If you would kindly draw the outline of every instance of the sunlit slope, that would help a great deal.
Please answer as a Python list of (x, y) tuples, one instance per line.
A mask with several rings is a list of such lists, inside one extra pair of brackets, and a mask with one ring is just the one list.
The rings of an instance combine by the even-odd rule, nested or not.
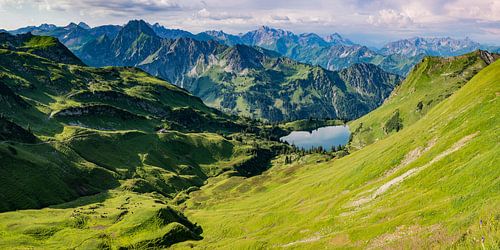
[(272, 128), (264, 128), (257, 122), (226, 115), (205, 105), (200, 99), (177, 87), (135, 68), (123, 67), (92, 68), (70, 61), (75, 56), (55, 39), (27, 35), (12, 36), (0, 32), (0, 249), (129, 249), (164, 248), (181, 241), (200, 239), (201, 229), (173, 207), (185, 200), (189, 192), (196, 190), (210, 177), (224, 174), (246, 176), (258, 174), (266, 169), (270, 160), (285, 145), (265, 139), (274, 136), (270, 132)]
[(445, 58), (439, 57), (425, 57), (412, 71), (403, 83), (398, 86), (387, 100), (380, 107), (359, 119), (354, 121), (349, 124), (353, 134), (353, 139), (351, 145), (351, 150), (356, 150), (385, 137), (389, 134), (414, 123), (424, 116), (428, 111), (451, 95), (471, 79), (474, 75), (493, 61), (498, 58), (498, 54), (494, 54), (484, 51), (476, 51), (465, 55)]
[(166, 205), (160, 195), (114, 191), (104, 192), (94, 196), (84, 197), (72, 202), (38, 210), (22, 210), (0, 214), (0, 249), (116, 249), (120, 247), (127, 249), (141, 249), (159, 247), (167, 247), (173, 243), (190, 239), (200, 239), (201, 227), (192, 223), (183, 215), (171, 207)]
[(365, 248), (401, 247), (410, 249), (451, 246), (466, 248), (497, 248), (500, 243), (500, 205), (499, 130), (500, 62), (497, 61), (481, 71), (451, 96), (434, 107), (413, 124), (346, 157), (322, 163), (320, 155), (300, 159), (291, 165), (282, 165), (282, 159), (275, 161), (275, 167), (263, 175), (247, 179), (237, 178), (213, 180), (199, 192), (192, 193), (184, 213), (204, 228), (203, 241), (182, 243), (176, 247), (225, 248), (278, 248), (282, 247), (315, 249), (340, 247)]
[[(120, 188), (142, 193), (157, 192), (171, 199), (182, 190), (201, 185), (208, 177), (229, 171), (247, 174), (249, 169), (246, 163), (264, 153), (269, 155), (265, 162), (274, 154), (268, 146), (275, 143), (261, 140), (259, 150), (249, 143), (259, 139), (253, 134), (261, 131), (256, 126), (208, 107), (198, 98), (184, 90), (138, 69), (127, 67), (94, 68), (73, 62), (74, 55), (54, 38), (28, 35), (13, 36), (0, 32), (0, 191), (0, 212), (22, 209), (39, 208), (70, 201), (82, 196), (93, 195), (112, 188)], [(246, 140), (236, 140), (228, 134), (241, 132), (244, 128), (249, 133)]]

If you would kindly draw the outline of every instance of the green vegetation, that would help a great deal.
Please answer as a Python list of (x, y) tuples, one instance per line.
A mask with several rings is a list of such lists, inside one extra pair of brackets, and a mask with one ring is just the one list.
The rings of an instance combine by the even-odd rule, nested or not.
[(204, 228), (203, 241), (177, 244), (180, 249), (192, 245), (202, 248), (269, 248), (288, 247), (313, 249), (320, 248), (440, 248), (446, 246), (456, 248), (478, 248), (495, 249), (500, 242), (500, 222), (499, 169), (495, 167), (498, 160), (498, 115), (500, 84), (500, 60), (480, 72), (448, 98), (428, 111), (421, 119), (399, 131), (343, 158), (324, 162), (321, 155), (306, 156), (298, 159), (291, 165), (283, 165), (286, 159), (282, 157), (275, 160), (271, 169), (262, 175), (246, 179), (236, 177), (228, 179), (214, 178), (199, 191), (193, 192), (184, 209), (186, 214)]
[(16, 36), (13, 36), (7, 33), (0, 33), (0, 49), (6, 49), (18, 51), (26, 52), (46, 58), (59, 62), (67, 63), (68, 64), (83, 65), (80, 59), (79, 59), (74, 55), (63, 45), (58, 42), (57, 38), (46, 36), (34, 36), (28, 33)]
[(309, 118), (311, 119), (294, 120), (296, 121), (287, 122), (279, 124), (279, 127), (285, 130), (292, 131), (311, 131), (321, 127), (329, 126), (333, 126), (344, 125), (344, 121), (339, 120), (327, 119), (323, 119)]
[(25, 210), (0, 214), (0, 248), (101, 248), (118, 247), (133, 248), (165, 246), (189, 239), (200, 239), (202, 229), (167, 204), (181, 202), (183, 196), (203, 185), (208, 178), (221, 175), (248, 176), (258, 174), (267, 169), (270, 161), (286, 145), (267, 140), (270, 132), (258, 123), (227, 115), (204, 105), (202, 101), (184, 90), (152, 76), (139, 69), (115, 67), (95, 68), (71, 63), (65, 59), (75, 57), (54, 38), (28, 36), (12, 36), (1, 33), (0, 43), (5, 45), (0, 51), (0, 144), (0, 212), (44, 208), (40, 210)]
[(402, 126), (402, 121), (400, 117), (399, 109), (396, 109), (396, 110), (393, 114), (385, 124), (384, 127), (384, 131), (386, 134), (392, 132), (392, 131), (396, 131), (396, 132), (402, 129), (403, 125)]
[[(268, 124), (227, 115), (204, 105), (202, 101), (183, 90), (134, 68), (107, 67), (98, 69), (61, 61), (12, 46), (5, 46), (0, 51), (0, 209), (0, 249), (70, 249), (215, 248), (242, 249), (291, 247), (296, 248), (473, 248), (496, 249), (500, 243), (500, 190), (498, 162), (500, 61), (488, 65), (482, 51), (455, 58), (426, 58), (379, 109), (349, 124), (355, 131), (350, 147), (327, 153), (319, 148), (307, 153), (277, 142), (279, 135), (291, 129), (311, 129), (318, 126), (335, 125), (340, 121), (311, 119), (280, 124)], [(58, 51), (58, 58), (71, 58), (71, 54), (39, 38), (29, 43), (40, 44), (44, 51)], [(323, 77), (320, 70), (299, 72), (292, 81), (301, 81), (299, 77)], [(238, 76), (239, 89), (256, 80)], [(7, 37), (10, 44), (26, 44), (22, 37)], [(226, 75), (219, 72), (210, 76), (225, 79)], [(273, 105), (282, 106), (283, 102), (273, 100)]]
[[(252, 48), (238, 46), (225, 49), (220, 55), (215, 56), (220, 63), (209, 65), (192, 78), (186, 78), (185, 87), (212, 106), (226, 112), (256, 119), (262, 119), (273, 122), (280, 122), (286, 120), (306, 119), (310, 117), (321, 118), (354, 119), (377, 107), (399, 82), (400, 76), (389, 74), (372, 65), (362, 64), (354, 65), (348, 69), (336, 72), (328, 71), (316, 66), (298, 63), (286, 58), (269, 57)], [(259, 63), (253, 62), (253, 58), (259, 58)]]
[(106, 249), (119, 247), (126, 248), (139, 248), (149, 246), (168, 246), (180, 241), (200, 239), (201, 228), (191, 222), (179, 212), (166, 204), (159, 195), (149, 194), (141, 194), (119, 191), (110, 191), (49, 208), (38, 210), (25, 210), (0, 214), (0, 230), (2, 237), (0, 241), (0, 249), (20, 248), (53, 249), (69, 248), (94, 249)]
[(297, 62), (265, 49), (243, 45), (227, 46), (211, 41), (199, 41), (191, 38), (165, 39), (158, 36), (147, 23), (141, 20), (133, 20), (123, 27), (117, 35), (111, 39), (97, 39), (73, 51), (86, 63), (93, 66), (136, 66), (151, 74), (156, 75), (188, 90), (194, 95), (199, 97), (208, 105), (228, 113), (250, 118), (276, 122), (289, 120), (304, 119), (311, 117), (320, 118), (355, 119), (379, 106), (401, 80), (399, 75), (391, 74), (374, 65), (363, 63), (352, 65), (348, 69), (337, 71), (330, 71), (317, 66)]
[[(391, 125), (391, 130), (399, 127), (397, 120), (401, 119), (401, 127), (407, 127), (423, 117), (434, 107), (450, 96), (464, 85), (478, 72), (488, 65), (488, 55), (494, 57), (498, 57), (498, 55), (482, 51), (477, 51), (465, 55), (454, 57), (445, 58), (435, 57), (426, 57), (411, 71), (409, 75), (394, 91), (388, 99), (378, 108), (361, 118), (349, 123), (350, 128), (353, 132), (353, 139), (350, 145), (351, 150), (359, 149), (376, 141), (387, 137), (385, 124)], [(396, 119), (396, 113), (398, 113), (399, 119)]]

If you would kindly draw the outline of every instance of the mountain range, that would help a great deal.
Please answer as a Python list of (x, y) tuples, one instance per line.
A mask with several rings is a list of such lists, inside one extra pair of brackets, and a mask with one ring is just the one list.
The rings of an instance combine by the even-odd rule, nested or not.
[[(258, 142), (267, 132), (256, 123), (222, 113), (205, 105), (199, 98), (176, 86), (154, 77), (139, 69), (114, 67), (94, 68), (83, 65), (80, 61), (73, 60), (74, 55), (55, 38), (24, 34), (15, 36), (1, 32), (0, 37), (0, 128), (0, 150), (2, 181), (0, 185), (4, 191), (9, 188), (16, 191), (1, 193), (0, 211), (42, 207), (92, 194), (117, 185), (118, 181), (129, 180), (131, 189), (144, 188), (169, 196), (184, 188), (199, 186), (207, 177), (229, 171), (244, 176), (253, 175), (263, 170), (244, 163), (267, 160), (275, 153), (274, 148), (284, 146), (268, 140), (260, 142), (258, 149), (253, 145), (223, 137), (223, 135), (244, 132)], [(24, 175), (23, 180), (2, 177), (14, 175)], [(127, 153), (119, 157), (112, 156), (113, 150)], [(58, 194), (46, 195), (54, 188), (59, 190)], [(162, 177), (176, 179), (171, 181), (159, 181)], [(108, 144), (113, 141), (116, 147), (112, 150)]]
[[(207, 104), (220, 110), (253, 118), (260, 118), (272, 121), (302, 119), (311, 117), (353, 119), (358, 117), (379, 106), (401, 79), (398, 75), (387, 73), (374, 65), (366, 64), (354, 64), (347, 68), (339, 71), (329, 71), (317, 66), (297, 62), (282, 56), (276, 52), (260, 48), (237, 44), (231, 47), (211, 40), (205, 41), (183, 37), (173, 39), (161, 38), (147, 22), (137, 20), (128, 22), (114, 37), (108, 33), (86, 43), (72, 48), (76, 55), (90, 66), (135, 66), (186, 89), (203, 100)], [(76, 30), (86, 30), (77, 25)]]
[[(499, 218), (498, 117), (500, 85), (500, 55), (480, 50), (454, 57), (426, 56), (389, 95), (379, 84), (399, 77), (382, 71), (372, 64), (355, 64), (340, 71), (329, 71), (317, 66), (300, 63), (271, 50), (243, 45), (226, 46), (213, 41), (200, 41), (189, 38), (166, 39), (159, 37), (144, 23), (132, 22), (112, 39), (102, 36), (101, 46), (92, 48), (127, 63), (138, 61), (155, 69), (169, 69), (153, 66), (162, 60), (180, 60), (184, 63), (197, 62), (192, 73), (203, 72), (204, 77), (244, 90), (246, 86), (257, 89), (246, 92), (282, 93), (289, 88), (307, 90), (312, 98), (333, 91), (333, 100), (344, 100), (346, 95), (357, 99), (344, 104), (365, 102), (368, 97), (388, 96), (375, 110), (347, 124), (352, 132), (349, 144), (330, 153), (319, 149), (305, 151), (280, 142), (278, 138), (288, 133), (283, 128), (322, 122), (314, 118), (276, 125), (226, 114), (205, 105), (201, 99), (181, 88), (138, 68), (126, 66), (89, 67), (77, 57), (54, 37), (27, 34), (13, 35), (0, 32), (0, 191), (0, 249), (159, 249), (163, 248), (186, 249), (328, 248), (405, 249), (451, 248), (456, 249), (495, 249), (500, 241)], [(150, 54), (156, 48), (167, 52)]]
[[(209, 178), (223, 174), (248, 177), (264, 172), (272, 156), (290, 146), (270, 140), (283, 133), (275, 127), (273, 136), (260, 123), (228, 115), (207, 106), (197, 97), (178, 87), (133, 67), (114, 67), (94, 68), (86, 66), (55, 38), (30, 34), (12, 35), (0, 32), (0, 190), (0, 212), (28, 209), (37, 209), (73, 201), (79, 198), (103, 201), (114, 197), (118, 203), (107, 203), (112, 210), (97, 216), (119, 226), (124, 230), (113, 237), (122, 241), (119, 245), (130, 248), (143, 248), (157, 239), (165, 247), (180, 241), (201, 239), (201, 227), (191, 222), (178, 210), (166, 205), (162, 199), (197, 189)], [(24, 231), (28, 237), (43, 235), (37, 241), (49, 238), (61, 230), (87, 230), (95, 217), (78, 209), (66, 214), (66, 205), (58, 209), (67, 217), (47, 231), (39, 225)], [(13, 238), (2, 233), (0, 248), (8, 248)], [(85, 248), (103, 248), (90, 239)], [(49, 247), (49, 243), (33, 242), (37, 248)], [(1, 221), (0, 230), (4, 229), (5, 221)], [(59, 242), (70, 240), (67, 236)], [(54, 213), (49, 219), (57, 217)], [(108, 205), (96, 205), (102, 208)]]
[(135, 66), (184, 88), (200, 98), (209, 105), (225, 112), (272, 121), (303, 119), (309, 117), (355, 119), (379, 106), (401, 79), (398, 75), (405, 75), (425, 55), (454, 55), (464, 53), (482, 47), (469, 39), (455, 40), (450, 38), (436, 39), (415, 38), (390, 43), (377, 51), (355, 43), (335, 33), (324, 38), (312, 33), (297, 34), (287, 31), (263, 26), (256, 30), (238, 35), (227, 34), (222, 31), (208, 31), (196, 34), (176, 29), (168, 29), (157, 23), (152, 25), (140, 20), (133, 20), (123, 26), (108, 25), (91, 28), (84, 23), (72, 23), (64, 27), (46, 24), (9, 31), (14, 34), (31, 33), (56, 37), (69, 48), (85, 63), (91, 66)]
[[(408, 74), (412, 67), (420, 61), (425, 55), (438, 56), (455, 56), (481, 49), (496, 52), (500, 51), (500, 46), (485, 45), (475, 42), (468, 38), (463, 39), (443, 38), (429, 38), (417, 37), (390, 42), (379, 49), (369, 48), (351, 41), (337, 33), (333, 33), (323, 37), (314, 33), (307, 33), (297, 34), (285, 30), (262, 26), (255, 30), (235, 35), (213, 30), (203, 32), (196, 34), (183, 30), (166, 28), (159, 23), (149, 25), (159, 37), (168, 39), (185, 38), (190, 38), (201, 41), (213, 40), (229, 46), (240, 44), (262, 47), (277, 52), (300, 62), (318, 65), (329, 70), (339, 70), (359, 62), (371, 63), (379, 66), (386, 71), (404, 76)], [(72, 23), (64, 27), (59, 27), (49, 24), (43, 24), (39, 26), (31, 26), (9, 31), (13, 34), (19, 34), (29, 32), (39, 35), (47, 35), (56, 37), (72, 50), (76, 49), (90, 40), (98, 39), (100, 35), (105, 35), (112, 40), (123, 26), (113, 25), (107, 25), (91, 28), (81, 21), (79, 24)]]

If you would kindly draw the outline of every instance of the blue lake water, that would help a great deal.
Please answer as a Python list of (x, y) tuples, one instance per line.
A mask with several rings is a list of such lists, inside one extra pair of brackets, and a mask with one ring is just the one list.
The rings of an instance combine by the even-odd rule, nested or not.
[(350, 135), (349, 126), (328, 126), (326, 127), (322, 127), (312, 131), (313, 132), (303, 131), (293, 131), (288, 135), (280, 138), (281, 141), (285, 141), (298, 147), (298, 148), (309, 149), (316, 147), (322, 146), (326, 150), (330, 150), (334, 146), (345, 145), (348, 143)]

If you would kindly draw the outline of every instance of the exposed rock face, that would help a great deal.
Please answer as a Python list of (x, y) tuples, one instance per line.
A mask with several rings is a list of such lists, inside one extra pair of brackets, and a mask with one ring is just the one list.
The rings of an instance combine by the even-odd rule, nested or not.
[[(263, 26), (256, 30), (236, 35), (229, 34), (222, 31), (207, 31), (195, 34), (183, 30), (167, 28), (157, 23), (152, 25), (140, 20), (134, 20), (129, 23), (148, 27), (159, 37), (168, 39), (191, 38), (200, 41), (207, 41), (212, 40), (222, 44), (233, 46), (239, 44), (262, 47), (274, 51), (298, 61), (321, 66), (330, 70), (338, 70), (346, 68), (356, 63), (372, 63), (391, 73), (405, 75), (426, 55), (450, 56), (464, 54), (479, 49), (487, 50), (496, 53), (500, 52), (500, 47), (494, 46), (482, 45), (467, 38), (462, 40), (447, 38), (410, 38), (389, 43), (380, 50), (368, 48), (357, 44), (337, 33), (330, 34), (325, 37), (312, 33), (295, 34), (289, 31)], [(10, 31), (13, 34), (20, 34), (30, 32), (36, 35), (44, 35), (56, 37), (76, 54), (85, 61), (90, 59), (80, 52), (85, 45), (86, 50), (95, 50), (102, 54), (110, 48), (101, 48), (107, 39), (113, 41), (120, 31), (127, 26), (107, 25), (92, 28), (84, 23), (71, 23), (67, 26), (61, 27), (50, 24), (43, 24), (39, 26), (30, 26)], [(101, 65), (110, 65), (109, 61), (105, 60)], [(96, 43), (96, 39), (101, 41)]]
[(487, 64), (491, 64), (496, 61), (496, 60), (500, 58), (500, 54), (495, 53), (491, 53), (487, 51), (481, 50), (479, 52), (480, 56)]
[(348, 39), (344, 38), (338, 33), (334, 33), (325, 37), (325, 41), (333, 45), (355, 45), (355, 43), (354, 43)]
[[(276, 51), (284, 53), (293, 47), (294, 56), (302, 61), (310, 61), (315, 64), (326, 63), (329, 68), (334, 69), (346, 68), (356, 63), (367, 61), (378, 56), (366, 47), (355, 45), (343, 45), (348, 42), (336, 33), (328, 39), (338, 45), (332, 46), (322, 38), (313, 33), (297, 35), (291, 32), (264, 27), (240, 36), (234, 36), (214, 31), (205, 33), (207, 40), (190, 38), (164, 39), (157, 34), (168, 30), (160, 25), (150, 25), (140, 20), (134, 20), (118, 30), (113, 26), (89, 29), (73, 23), (64, 28), (70, 34), (88, 34), (92, 32), (101, 35), (75, 50), (76, 54), (87, 64), (93, 66), (134, 66), (160, 77), (188, 90), (211, 106), (227, 112), (275, 121), (313, 117), (353, 119), (366, 113), (378, 105), (399, 80), (399, 77), (380, 77), (384, 71), (377, 67), (366, 67), (361, 71), (358, 66), (354, 69), (343, 72), (333, 72), (286, 58)], [(212, 35), (224, 40), (230, 39), (235, 44), (232, 48), (208, 38)], [(251, 47), (240, 43), (264, 46), (274, 50), (268, 50), (258, 47)], [(315, 51), (321, 51), (320, 56), (308, 53), (313, 47)], [(144, 104), (141, 109), (153, 110)], [(350, 77), (339, 77), (350, 73)], [(159, 116), (165, 115), (158, 111)], [(370, 74), (365, 71), (375, 71)], [(74, 40), (76, 44), (81, 42)]]
[(357, 63), (372, 63), (377, 65), (386, 71), (401, 75), (406, 75), (413, 66), (420, 61), (421, 55), (411, 56), (400, 55), (396, 57), (392, 55), (384, 55), (377, 52), (364, 46), (358, 45), (336, 33), (329, 35), (324, 38), (312, 33), (295, 34), (289, 31), (262, 26), (257, 30), (251, 31), (237, 36), (228, 34), (221, 32), (204, 32), (199, 34), (196, 38), (205, 40), (210, 39), (229, 45), (242, 44), (253, 46), (258, 46), (275, 51), (283, 55), (304, 63), (319, 65), (330, 70), (338, 70), (346, 68)]
[[(96, 66), (112, 65), (125, 66), (137, 66), (152, 74), (156, 75), (188, 90), (210, 105), (227, 112), (275, 121), (313, 117), (353, 119), (366, 113), (380, 104), (401, 78), (387, 73), (375, 66), (358, 66), (354, 69), (343, 72), (333, 72), (284, 58), (280, 54), (265, 49), (238, 44), (232, 47), (222, 45), (212, 40), (202, 41), (190, 38), (164, 39), (157, 36), (147, 23), (140, 21), (130, 21), (113, 40), (105, 38), (95, 41), (96, 46), (84, 46), (78, 53), (88, 64)], [(259, 31), (246, 36), (247, 40), (271, 41), (275, 35), (285, 36), (292, 40), (317, 41), (319, 47), (322, 43), (320, 38), (312, 34), (299, 37), (289, 32), (274, 30), (263, 26)], [(357, 55), (369, 53), (359, 45), (357, 51), (335, 51), (340, 56), (348, 56), (350, 52)], [(104, 51), (95, 51), (95, 47), (102, 47)], [(350, 77), (340, 77), (350, 73)], [(350, 80), (355, 81), (352, 86)]]

